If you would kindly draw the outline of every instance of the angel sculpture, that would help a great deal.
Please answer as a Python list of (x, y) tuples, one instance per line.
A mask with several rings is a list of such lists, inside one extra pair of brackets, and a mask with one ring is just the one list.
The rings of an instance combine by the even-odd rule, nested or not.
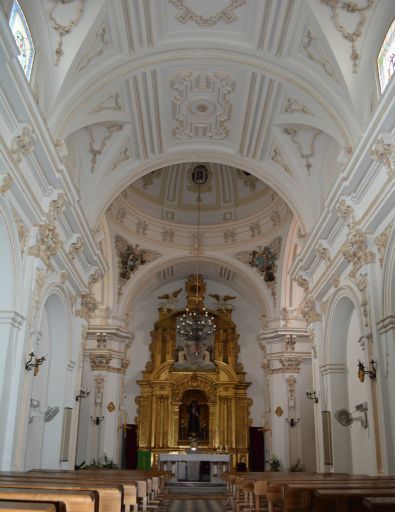
[(217, 310), (221, 310), (225, 311), (227, 309), (232, 309), (232, 305), (227, 302), (236, 298), (235, 296), (226, 295), (222, 296), (218, 294), (209, 294), (210, 296), (211, 297), (215, 299), (217, 303)]
[(161, 304), (161, 308), (162, 307), (166, 310), (174, 309), (178, 302), (178, 296), (182, 290), (182, 288), (179, 289), (174, 291), (173, 292), (164, 294), (160, 296), (158, 296), (158, 299), (165, 301)]

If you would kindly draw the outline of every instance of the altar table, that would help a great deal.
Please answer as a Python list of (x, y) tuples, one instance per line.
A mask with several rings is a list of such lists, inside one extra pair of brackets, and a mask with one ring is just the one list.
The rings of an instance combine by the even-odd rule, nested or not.
[(210, 468), (209, 477), (210, 481), (216, 480), (221, 473), (230, 470), (230, 454), (198, 453), (176, 454), (169, 454), (161, 453), (159, 456), (159, 460), (160, 468), (166, 471), (170, 470), (173, 478), (174, 476), (177, 481), (198, 481), (200, 478), (200, 462), (210, 462)]

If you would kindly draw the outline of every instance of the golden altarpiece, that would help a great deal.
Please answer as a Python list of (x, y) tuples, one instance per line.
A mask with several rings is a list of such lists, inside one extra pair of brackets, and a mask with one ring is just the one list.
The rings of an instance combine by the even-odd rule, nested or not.
[[(186, 310), (205, 312), (204, 304), (205, 283), (201, 275), (191, 275), (186, 282), (187, 304), (185, 309), (171, 309), (164, 307), (159, 307), (159, 319), (155, 322), (150, 347), (151, 358), (143, 372), (143, 380), (137, 381), (141, 389), (141, 395), (135, 399), (138, 406), (137, 420), (138, 424), (139, 448), (154, 453), (154, 464), (160, 452), (180, 453), (189, 448), (192, 438), (197, 444), (199, 450), (209, 453), (230, 453), (233, 468), (238, 462), (248, 462), (249, 424), (250, 426), (249, 409), (252, 402), (247, 396), (247, 389), (251, 383), (245, 382), (245, 373), (238, 359), (239, 348), (236, 327), (232, 319), (232, 308), (222, 301), (222, 307), (209, 313), (214, 319), (216, 330), (209, 338), (200, 343), (182, 338), (177, 330), (177, 323)], [(191, 408), (194, 404), (199, 410), (198, 424), (191, 427)]]

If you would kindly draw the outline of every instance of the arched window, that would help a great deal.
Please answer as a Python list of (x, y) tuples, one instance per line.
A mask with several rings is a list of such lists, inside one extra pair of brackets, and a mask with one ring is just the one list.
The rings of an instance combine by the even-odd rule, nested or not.
[(35, 51), (33, 42), (29, 28), (22, 10), (17, 0), (14, 0), (10, 17), (9, 24), (20, 53), (18, 59), (29, 82), (30, 78)]
[(379, 76), (380, 86), (382, 94), (385, 89), (395, 71), (395, 18), (389, 30), (386, 35), (379, 53), (377, 61)]

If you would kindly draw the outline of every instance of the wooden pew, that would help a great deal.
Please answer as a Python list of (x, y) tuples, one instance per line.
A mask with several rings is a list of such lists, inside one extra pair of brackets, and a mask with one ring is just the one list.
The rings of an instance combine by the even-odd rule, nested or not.
[(8, 488), (0, 488), (0, 500), (11, 501), (46, 502), (44, 503), (57, 501), (65, 503), (66, 512), (98, 512), (98, 504), (99, 500), (97, 492), (93, 491), (73, 491), (56, 489), (52, 490), (45, 489), (39, 490), (20, 488), (16, 489), (11, 486)]
[(137, 511), (138, 497), (146, 494), (146, 484), (137, 482), (129, 478), (115, 477), (111, 474), (107, 474), (108, 470), (86, 470), (80, 471), (66, 470), (62, 471), (34, 470), (27, 473), (33, 475), (50, 480), (57, 483), (62, 482), (69, 482), (74, 483), (79, 482), (90, 486), (94, 486), (102, 484), (113, 485), (117, 485), (121, 487), (123, 492), (123, 503), (126, 512), (132, 509)]
[[(143, 512), (150, 508), (157, 508), (158, 504), (151, 505), (150, 498), (153, 492), (153, 477), (159, 475), (168, 478), (168, 472), (156, 471), (124, 470), (112, 469), (88, 469), (78, 471), (79, 477), (85, 480), (94, 481), (117, 482), (123, 486), (130, 485), (137, 487), (137, 502), (135, 496), (132, 504), (127, 498), (127, 488), (124, 489), (125, 506), (128, 502), (133, 508), (133, 510), (138, 510), (139, 505)], [(32, 474), (38, 473), (48, 475), (56, 475), (60, 477), (64, 475), (75, 475), (78, 472), (69, 470), (32, 470), (28, 472)]]
[(369, 497), (363, 499), (362, 505), (364, 510), (374, 512), (382, 512), (387, 511), (385, 512), (395, 511), (395, 498), (387, 497)]
[[(254, 482), (253, 495), (253, 503), (254, 501), (253, 511), (259, 511), (267, 507), (272, 510), (275, 502), (282, 502), (281, 486), (273, 487), (273, 482), (291, 481), (308, 479), (316, 477), (317, 473), (302, 473), (262, 472), (251, 472), (249, 473), (243, 473), (243, 477), (239, 477), (247, 480), (251, 480)], [(269, 484), (271, 484), (270, 491), (270, 495), (271, 501), (268, 500)]]
[[(304, 481), (283, 483), (283, 498), (282, 502), (284, 512), (289, 512), (295, 510), (309, 510), (315, 506), (314, 492), (323, 490), (338, 491), (353, 489), (358, 490), (365, 489), (369, 487), (373, 487), (379, 489), (387, 489), (393, 487), (395, 483), (394, 477), (375, 477), (352, 475), (348, 475), (344, 477), (327, 478), (320, 480), (319, 478), (308, 481)], [(323, 503), (316, 505), (317, 510), (321, 510)], [(269, 489), (269, 502), (271, 498)]]
[[(228, 473), (223, 479), (232, 481), (234, 479), (239, 483), (241, 478), (254, 479), (254, 511), (258, 511), (263, 509), (267, 503), (269, 510), (272, 511), (276, 503), (285, 511), (302, 510), (310, 510), (312, 503), (314, 490), (322, 488), (338, 489), (351, 488), (365, 488), (369, 485), (375, 486), (379, 486), (384, 488), (389, 487), (393, 484), (395, 477), (370, 477), (366, 475), (352, 475), (336, 473), (325, 473), (321, 474), (313, 473), (299, 473), (266, 472), (262, 473), (248, 473), (240, 474)], [(285, 497), (285, 489), (287, 489), (288, 495)], [(306, 491), (306, 487), (310, 488), (310, 491)], [(317, 509), (321, 511), (322, 507)], [(237, 484), (241, 487), (241, 483)]]
[(332, 510), (334, 503), (336, 506), (336, 512), (356, 512), (361, 510), (363, 499), (367, 497), (390, 497), (395, 498), (395, 485), (390, 488), (370, 488), (365, 486), (358, 489), (346, 489), (330, 489), (316, 490), (314, 493), (314, 512), (321, 512), (330, 507)]
[(94, 483), (89, 484), (82, 481), (66, 481), (61, 479), (57, 480), (52, 480), (46, 476), (39, 476), (26, 474), (22, 474), (11, 477), (2, 476), (0, 472), (0, 488), (4, 487), (23, 488), (57, 490), (55, 489), (68, 490), (91, 490), (97, 492), (99, 497), (99, 512), (121, 512), (123, 503), (123, 490), (121, 486), (112, 484)]
[[(54, 503), (34, 502), (10, 501), (0, 500), (0, 512), (60, 512), (65, 510), (64, 505), (60, 501), (57, 505), (54, 501)], [(63, 505), (63, 509), (60, 509), (61, 505)]]

